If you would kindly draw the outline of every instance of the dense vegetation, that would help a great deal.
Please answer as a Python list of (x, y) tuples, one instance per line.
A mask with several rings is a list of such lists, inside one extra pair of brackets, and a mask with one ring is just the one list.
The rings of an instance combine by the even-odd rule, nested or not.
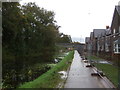
[[(54, 19), (55, 13), (52, 11), (48, 11), (43, 8), (38, 7), (35, 3), (29, 3), (21, 6), (18, 2), (6, 2), (2, 3), (2, 64), (3, 70), (2, 74), (3, 78), (3, 87), (14, 88), (24, 79), (22, 77), (21, 79), (22, 73), (26, 73), (26, 78), (31, 73), (31, 69), (30, 66), (32, 66), (38, 63), (45, 63), (52, 62), (52, 61), (54, 58), (55, 53), (57, 50), (55, 44), (57, 42), (63, 42), (61, 41), (60, 41), (62, 36), (61, 35), (58, 30), (60, 28), (59, 27)], [(65, 42), (71, 42), (71, 38), (69, 37)], [(67, 34), (66, 37), (68, 37)]]
[[(71, 62), (73, 57), (74, 53), (72, 50), (64, 59), (51, 69), (47, 72), (45, 73), (41, 76), (35, 80), (31, 82), (26, 83), (19, 87), (20, 88), (56, 88), (59, 83), (60, 83), (61, 79), (59, 73), (58, 75), (58, 71), (62, 70), (66, 70), (68, 67), (70, 63), (68, 62)], [(67, 63), (69, 64), (66, 64)]]

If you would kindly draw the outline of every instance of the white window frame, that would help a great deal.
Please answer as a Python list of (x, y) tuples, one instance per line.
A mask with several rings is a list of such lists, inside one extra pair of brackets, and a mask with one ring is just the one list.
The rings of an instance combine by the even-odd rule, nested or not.
[(120, 53), (119, 51), (120, 47), (120, 43), (119, 45), (117, 41), (115, 44), (114, 42), (114, 53)]
[(119, 48), (120, 50), (120, 44), (118, 44), (118, 53), (120, 53)]

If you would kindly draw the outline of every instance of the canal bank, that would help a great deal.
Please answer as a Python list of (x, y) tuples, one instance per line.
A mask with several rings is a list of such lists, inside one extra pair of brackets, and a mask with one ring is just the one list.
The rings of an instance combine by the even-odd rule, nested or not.
[[(91, 73), (94, 73), (94, 69), (92, 68), (90, 68), (86, 67), (86, 63), (83, 62), (82, 59), (77, 51), (75, 51), (73, 61), (71, 65), (70, 70), (68, 76), (68, 77), (64, 86), (64, 88), (111, 88), (103, 79), (98, 76), (91, 76)], [(114, 88), (114, 85), (113, 86)]]
[(119, 73), (118, 75), (119, 71), (118, 72), (119, 68), (113, 61), (107, 60), (104, 59), (93, 55), (89, 55), (91, 56), (87, 56), (87, 59), (90, 61), (92, 61), (92, 65), (93, 65), (98, 69), (104, 72), (107, 78), (117, 87), (118, 87), (118, 77)]
[(64, 80), (60, 78), (62, 77), (61, 76), (58, 72), (62, 71), (65, 70), (63, 71), (67, 70), (68, 66), (69, 68), (70, 63), (67, 62), (71, 62), (73, 58), (74, 52), (75, 51), (70, 51), (68, 55), (63, 58), (63, 60), (62, 60), (56, 65), (51, 69), (42, 75), (40, 76), (36, 79), (30, 82), (27, 82), (17, 88), (54, 88), (58, 87), (59, 83), (60, 83)]

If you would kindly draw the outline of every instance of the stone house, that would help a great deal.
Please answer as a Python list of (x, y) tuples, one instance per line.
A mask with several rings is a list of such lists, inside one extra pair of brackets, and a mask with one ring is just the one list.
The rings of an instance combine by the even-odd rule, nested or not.
[(85, 40), (85, 44), (86, 42), (85, 47), (85, 51), (89, 51), (90, 49), (90, 37), (86, 37)]
[(90, 35), (90, 39), (89, 43), (90, 47), (90, 52), (93, 53), (93, 52), (94, 48), (93, 50), (94, 44), (93, 43), (94, 37), (93, 36), (93, 32), (91, 32)]
[(120, 6), (115, 6), (115, 8), (112, 21), (111, 26), (111, 31), (112, 37), (111, 35), (112, 39), (111, 41), (112, 43), (112, 57), (117, 57), (112, 59), (120, 59)]
[(104, 51), (105, 49), (104, 50), (105, 46), (104, 44), (105, 40), (105, 37), (104, 39), (105, 33), (105, 29), (94, 29), (93, 32), (93, 52), (96, 54), (100, 53), (97, 51)]
[(112, 21), (111, 26), (109, 29), (108, 27), (105, 29), (93, 29), (93, 33), (92, 31), (90, 34), (89, 42), (86, 37), (86, 41), (87, 47), (89, 46), (89, 52), (90, 50), (93, 54), (102, 56), (105, 57), (103, 56), (107, 57), (105, 56), (110, 57), (107, 59), (118, 60), (120, 59), (120, 6), (115, 6), (115, 8)]

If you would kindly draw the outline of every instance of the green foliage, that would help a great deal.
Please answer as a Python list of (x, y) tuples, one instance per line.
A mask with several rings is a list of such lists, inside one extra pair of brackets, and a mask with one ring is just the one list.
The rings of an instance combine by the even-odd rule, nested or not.
[(91, 60), (100, 60), (102, 59), (96, 56), (88, 56), (87, 58)]
[[(55, 22), (54, 17), (55, 13), (52, 11), (48, 11), (43, 8), (38, 7), (35, 3), (29, 3), (22, 6), (17, 2), (3, 2), (2, 5), (2, 30), (3, 28), (2, 35), (2, 47), (3, 71), (3, 85), (8, 87), (9, 88), (15, 88), (18, 84), (19, 86), (19, 77), (20, 73), (23, 68), (28, 68), (28, 67), (37, 63), (46, 62), (52, 62), (53, 59), (56, 51), (57, 51), (56, 48), (55, 44), (58, 36), (59, 36), (58, 26), (56, 24), (56, 20)], [(17, 80), (11, 79), (15, 76)]]
[(57, 64), (48, 64), (49, 67), (52, 68)]
[(66, 69), (65, 70), (68, 68), (69, 64), (65, 64), (69, 62), (73, 59), (74, 53), (73, 51), (71, 52), (60, 62), (47, 72), (45, 73), (41, 76), (35, 80), (31, 82), (26, 83), (20, 86), (19, 88), (56, 88), (56, 86), (60, 81), (61, 80), (59, 75), (58, 72), (58, 71)]
[(56, 41), (58, 42), (56, 43), (72, 43), (72, 40), (70, 35), (66, 35), (62, 33), (60, 33), (59, 36), (58, 36)]
[[(43, 8), (38, 7), (35, 3), (28, 3), (22, 6), (17, 2), (3, 2), (2, 5), (2, 59), (3, 73), (2, 71), (3, 77), (3, 86), (7, 88), (16, 88), (19, 83), (21, 82), (20, 79), (20, 75), (23, 74), (22, 71), (24, 72), (28, 72), (34, 74), (39, 72), (39, 70), (38, 68), (38, 72), (36, 71), (37, 69), (31, 70), (33, 69), (28, 70), (25, 69), (27, 68), (28, 68), (37, 64), (37, 63), (41, 63), (44, 62), (44, 63), (48, 62), (52, 62), (52, 61), (57, 50), (55, 44), (60, 36), (58, 35), (60, 34), (58, 30), (59, 28), (60, 27), (56, 25), (56, 20), (55, 22), (54, 17), (55, 13), (52, 11), (48, 11)], [(26, 71), (23, 71), (24, 68)], [(67, 36), (64, 37), (67, 38)]]

